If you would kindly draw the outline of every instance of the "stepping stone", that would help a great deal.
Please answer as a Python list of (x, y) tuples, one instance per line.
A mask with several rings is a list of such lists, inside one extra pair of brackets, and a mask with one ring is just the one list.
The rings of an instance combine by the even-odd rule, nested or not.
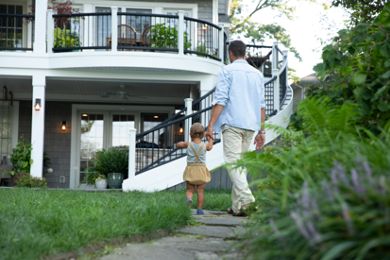
[(199, 226), (193, 226), (185, 227), (181, 229), (178, 230), (179, 233), (182, 233), (196, 235), (200, 235), (209, 237), (226, 238), (231, 238), (235, 237), (237, 232), (236, 228), (232, 227), (220, 226), (212, 226), (203, 225)]

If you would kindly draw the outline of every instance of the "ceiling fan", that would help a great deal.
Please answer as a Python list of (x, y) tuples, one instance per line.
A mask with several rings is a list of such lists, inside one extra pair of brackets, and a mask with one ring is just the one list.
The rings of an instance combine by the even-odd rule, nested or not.
[(120, 84), (119, 87), (119, 89), (113, 91), (109, 91), (103, 92), (100, 96), (104, 98), (113, 98), (126, 99), (124, 100), (131, 99), (145, 99), (148, 97), (144, 96), (143, 96), (132, 94), (127, 90), (125, 85), (124, 84)]

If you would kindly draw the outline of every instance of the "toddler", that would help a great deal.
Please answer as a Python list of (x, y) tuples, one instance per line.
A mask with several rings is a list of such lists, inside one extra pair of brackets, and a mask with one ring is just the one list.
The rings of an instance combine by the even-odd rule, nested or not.
[(203, 215), (204, 213), (202, 208), (204, 200), (204, 190), (206, 183), (210, 182), (211, 178), (210, 173), (205, 164), (206, 156), (206, 150), (209, 151), (213, 148), (213, 140), (209, 137), (207, 143), (202, 142), (203, 137), (204, 139), (205, 130), (203, 126), (199, 123), (194, 123), (191, 127), (190, 132), (191, 142), (180, 142), (176, 144), (176, 148), (187, 148), (187, 165), (183, 174), (183, 178), (186, 182), (186, 192), (187, 202), (191, 207), (193, 194), (196, 189), (198, 195), (197, 208), (196, 214)]

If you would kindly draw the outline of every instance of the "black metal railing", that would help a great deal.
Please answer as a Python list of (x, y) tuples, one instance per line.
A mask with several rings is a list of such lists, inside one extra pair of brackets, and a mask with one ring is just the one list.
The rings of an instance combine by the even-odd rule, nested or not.
[(271, 116), (277, 113), (277, 111), (274, 104), (275, 104), (274, 99), (274, 88), (277, 77), (275, 76), (265, 82), (264, 87), (264, 92), (266, 107), (266, 114), (267, 116)]
[(279, 91), (280, 105), (280, 109), (282, 109), (284, 103), (286, 98), (287, 84), (287, 66), (285, 66), (283, 70), (279, 75)]
[[(210, 111), (212, 107), (210, 106), (189, 115), (180, 117), (165, 123), (163, 123), (156, 127), (143, 133), (136, 135), (136, 174), (138, 174), (176, 159), (186, 156), (186, 149), (177, 149), (175, 146), (176, 143), (185, 140), (185, 134), (184, 126), (197, 122), (207, 121), (209, 120), (205, 117), (206, 113)], [(215, 136), (215, 142), (220, 142), (218, 136)]]
[[(118, 12), (118, 19), (119, 23), (118, 28), (118, 49), (122, 50), (139, 49), (146, 51), (161, 51), (178, 52), (178, 27), (179, 17), (176, 15), (148, 14), (144, 14), (123, 12)], [(184, 44), (186, 44), (186, 37), (184, 37)]]
[(0, 50), (13, 51), (33, 51), (34, 15), (28, 14), (0, 14)]
[(111, 40), (111, 13), (107, 12), (108, 13), (85, 13), (63, 14), (53, 14), (54, 24), (53, 52), (63, 52), (88, 49), (110, 49)]
[(196, 55), (208, 57), (219, 61), (221, 60), (219, 56), (220, 30), (221, 32), (222, 28), (206, 21), (201, 20), (188, 17), (184, 17), (185, 25), (185, 39), (188, 37), (188, 41), (185, 40), (184, 46), (185, 53), (196, 54)]

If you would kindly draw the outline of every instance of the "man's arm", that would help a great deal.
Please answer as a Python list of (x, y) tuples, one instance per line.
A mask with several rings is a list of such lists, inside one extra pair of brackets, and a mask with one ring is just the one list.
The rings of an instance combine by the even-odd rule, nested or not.
[(206, 135), (207, 138), (214, 139), (213, 136), (213, 129), (214, 125), (222, 112), (224, 108), (224, 106), (219, 104), (215, 104), (212, 109), (211, 116), (208, 125)]
[(260, 129), (257, 134), (254, 140), (254, 144), (256, 145), (256, 150), (260, 150), (263, 146), (265, 142), (265, 115), (266, 117), (265, 109), (263, 106), (261, 109), (261, 125)]

